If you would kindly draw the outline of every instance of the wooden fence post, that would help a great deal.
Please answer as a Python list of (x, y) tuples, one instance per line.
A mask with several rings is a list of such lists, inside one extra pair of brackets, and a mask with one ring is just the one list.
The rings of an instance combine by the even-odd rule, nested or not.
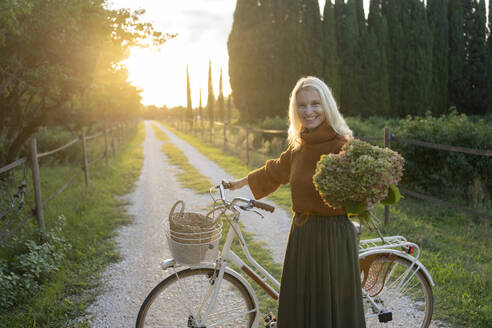
[(83, 165), (84, 169), (85, 183), (88, 188), (89, 185), (89, 176), (88, 167), (87, 150), (85, 134), (85, 131), (83, 131), (82, 134), (83, 156)]
[(246, 163), (248, 167), (249, 164), (249, 126), (247, 126), (246, 129)]
[(107, 123), (105, 120), (104, 125), (104, 130), (105, 148), (105, 154), (104, 152), (106, 166), (110, 165), (109, 164), (108, 144), (107, 127)]
[(32, 137), (30, 141), (30, 155), (32, 170), (32, 174), (34, 187), (35, 197), (36, 211), (36, 215), (41, 237), (44, 240), (46, 235), (46, 230), (44, 220), (41, 192), (40, 179), (40, 174), (38, 161), (37, 154), (37, 145), (36, 138)]
[[(391, 137), (390, 128), (386, 127), (384, 129), (384, 147), (387, 148), (391, 148)], [(387, 227), (389, 226), (390, 222), (390, 209), (388, 205), (385, 205), (384, 208), (384, 226)]]

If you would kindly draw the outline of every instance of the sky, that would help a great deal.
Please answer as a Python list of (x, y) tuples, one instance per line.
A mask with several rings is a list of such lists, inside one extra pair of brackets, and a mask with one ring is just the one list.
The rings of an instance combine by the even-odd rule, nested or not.
[[(157, 30), (166, 33), (178, 33), (177, 37), (168, 41), (160, 47), (160, 51), (148, 49), (132, 48), (129, 59), (124, 62), (129, 71), (131, 83), (143, 89), (142, 96), (142, 104), (147, 105), (165, 106), (172, 107), (181, 105), (186, 107), (186, 64), (189, 68), (193, 108), (198, 106), (200, 87), (202, 92), (202, 104), (205, 105), (207, 101), (208, 77), (208, 62), (212, 60), (212, 74), (215, 96), (218, 95), (220, 70), (223, 69), (224, 94), (227, 95), (231, 92), (229, 83), (227, 41), (231, 29), (236, 0), (109, 0), (109, 7), (115, 8), (146, 9), (143, 20), (152, 23)], [(326, 0), (319, 0), (322, 9)]]

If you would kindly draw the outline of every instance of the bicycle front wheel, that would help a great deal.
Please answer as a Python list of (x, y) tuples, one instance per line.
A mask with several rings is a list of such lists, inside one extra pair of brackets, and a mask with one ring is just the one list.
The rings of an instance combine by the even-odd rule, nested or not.
[(243, 283), (231, 274), (225, 272), (220, 287), (219, 293), (211, 312), (206, 317), (206, 322), (202, 323), (209, 303), (212, 301), (212, 295), (217, 281), (218, 271), (208, 268), (198, 268), (194, 269), (186, 269), (175, 273), (165, 279), (151, 291), (140, 308), (136, 324), (136, 328), (166, 327), (252, 327), (257, 311), (255, 307), (254, 300)]
[[(403, 257), (393, 253), (383, 253), (360, 256), (361, 277), (362, 287), (366, 294), (364, 298), (364, 305), (367, 327), (394, 327), (417, 328), (427, 328), (431, 321), (433, 306), (433, 298), (431, 286), (427, 278), (416, 264)], [(384, 310), (385, 315), (379, 311)]]

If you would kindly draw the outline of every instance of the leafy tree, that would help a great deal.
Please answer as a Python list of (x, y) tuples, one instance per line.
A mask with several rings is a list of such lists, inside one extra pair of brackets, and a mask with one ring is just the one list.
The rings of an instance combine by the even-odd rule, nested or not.
[(77, 129), (84, 125), (92, 124), (91, 120), (108, 118), (126, 119), (135, 114), (140, 108), (139, 90), (129, 85), (126, 70), (118, 63), (128, 56), (130, 47), (160, 45), (169, 37), (155, 31), (151, 24), (139, 22), (143, 11), (131, 13), (127, 10), (110, 10), (105, 8), (102, 1), (83, 0), (79, 1), (61, 0), (44, 0), (18, 1), (8, 0), (0, 19), (0, 109), (0, 138), (1, 146), (6, 152), (0, 163), (8, 163), (14, 161), (22, 146), (36, 131), (40, 126), (51, 124), (63, 124), (72, 129)]

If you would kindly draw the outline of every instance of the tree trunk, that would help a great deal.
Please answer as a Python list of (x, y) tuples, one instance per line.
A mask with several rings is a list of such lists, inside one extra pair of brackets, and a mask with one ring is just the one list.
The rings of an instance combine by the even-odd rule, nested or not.
[(38, 120), (32, 121), (25, 127), (21, 131), (16, 137), (13, 142), (9, 146), (6, 158), (6, 164), (10, 163), (16, 160), (21, 148), (27, 141), (36, 131), (41, 125), (44, 119), (40, 119)]

